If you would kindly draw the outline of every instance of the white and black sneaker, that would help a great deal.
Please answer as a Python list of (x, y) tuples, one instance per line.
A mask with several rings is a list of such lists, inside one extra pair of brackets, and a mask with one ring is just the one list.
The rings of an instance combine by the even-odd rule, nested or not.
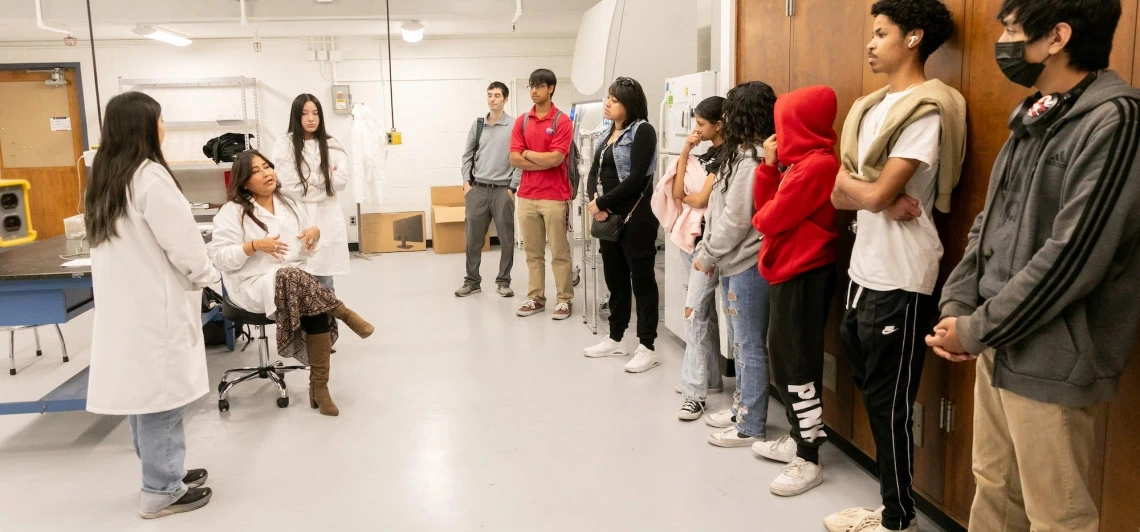
[(689, 399), (685, 400), (678, 414), (678, 419), (685, 421), (693, 421), (699, 419), (703, 414), (705, 406), (704, 402)]
[(189, 488), (185, 494), (177, 501), (171, 505), (163, 509), (156, 512), (146, 512), (140, 511), (140, 516), (145, 519), (153, 519), (180, 513), (185, 513), (199, 509), (207, 505), (212, 497), (212, 492), (211, 488), (205, 487), (199, 487), (195, 488)]

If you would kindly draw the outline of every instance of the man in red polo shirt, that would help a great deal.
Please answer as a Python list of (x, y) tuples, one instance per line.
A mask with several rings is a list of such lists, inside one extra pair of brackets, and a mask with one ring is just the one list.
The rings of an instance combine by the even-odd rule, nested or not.
[(573, 122), (552, 104), (557, 82), (555, 74), (546, 68), (533, 71), (529, 79), (529, 89), (534, 108), (516, 120), (512, 135), (510, 162), (512, 166), (522, 170), (521, 185), (517, 192), (519, 220), (529, 272), (528, 300), (518, 309), (517, 316), (525, 317), (546, 311), (545, 278), (546, 244), (549, 240), (552, 256), (552, 266), (558, 291), (553, 320), (565, 320), (571, 316), (573, 296), (571, 250), (567, 235), (567, 228), (571, 190), (567, 174), (566, 160), (573, 134)]

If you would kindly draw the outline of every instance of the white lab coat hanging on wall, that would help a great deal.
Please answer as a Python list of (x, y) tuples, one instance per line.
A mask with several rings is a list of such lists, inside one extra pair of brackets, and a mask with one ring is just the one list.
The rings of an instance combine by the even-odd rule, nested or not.
[(162, 412), (179, 408), (210, 392), (201, 319), (201, 289), (220, 280), (220, 275), (208, 258), (206, 247), (187, 201), (165, 168), (148, 160), (134, 172), (125, 215), (115, 222), (118, 236), (91, 249), (95, 306), (87, 403), (87, 410), (97, 414), (132, 415)]
[(353, 194), (356, 203), (381, 204), (383, 197), (382, 193), (384, 176), (386, 169), (387, 142), (386, 134), (375, 118), (371, 110), (365, 104), (355, 104), (353, 108), (352, 143), (352, 174)]
[(285, 194), (306, 209), (308, 220), (320, 229), (321, 237), (318, 248), (307, 261), (315, 276), (332, 276), (348, 274), (350, 270), (347, 231), (347, 226), (343, 210), (335, 193), (342, 192), (347, 188), (350, 178), (348, 154), (336, 139), (329, 138), (329, 165), (334, 195), (328, 195), (324, 187), (324, 178), (320, 171), (320, 159), (319, 146), (316, 140), (305, 141), (303, 149), (304, 163), (301, 168), (307, 172), (304, 178), (308, 186), (307, 193), (303, 187), (295, 164), (291, 134), (286, 134), (277, 141), (272, 154), (276, 173)]

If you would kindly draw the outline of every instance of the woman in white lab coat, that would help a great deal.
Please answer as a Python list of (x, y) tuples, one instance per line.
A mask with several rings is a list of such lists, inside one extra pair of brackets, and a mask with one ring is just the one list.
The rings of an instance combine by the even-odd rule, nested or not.
[(210, 392), (200, 314), (201, 289), (221, 278), (207, 256), (207, 250), (188, 203), (169, 170), (160, 148), (164, 134), (159, 103), (143, 93), (129, 92), (114, 97), (107, 105), (101, 140), (85, 196), (85, 221), (91, 252), (95, 306), (87, 407), (94, 414), (127, 415), (136, 452), (142, 463), (141, 516), (148, 519), (197, 509), (209, 503), (213, 491), (202, 487), (208, 475), (204, 469), (188, 471), (183, 468), (186, 450), (183, 422), (183, 407)]
[(336, 194), (346, 189), (350, 179), (348, 156), (341, 144), (326, 132), (325, 119), (322, 106), (316, 97), (310, 94), (301, 94), (292, 103), (288, 133), (276, 142), (272, 155), (284, 193), (301, 205), (322, 233), (320, 244), (309, 259), (310, 270), (328, 289), (333, 290), (333, 276), (349, 274), (349, 252), (345, 217)]
[(310, 404), (324, 415), (337, 416), (339, 412), (328, 391), (331, 345), (338, 335), (336, 319), (340, 319), (362, 338), (372, 335), (373, 327), (345, 305), (308, 271), (310, 256), (319, 246), (323, 231), (311, 225), (304, 209), (283, 194), (272, 163), (256, 150), (250, 150), (239, 155), (233, 162), (227, 202), (214, 218), (213, 238), (209, 246), (210, 258), (221, 272), (231, 302), (246, 311), (265, 314), (275, 320), (278, 355), (295, 358), (310, 366)]

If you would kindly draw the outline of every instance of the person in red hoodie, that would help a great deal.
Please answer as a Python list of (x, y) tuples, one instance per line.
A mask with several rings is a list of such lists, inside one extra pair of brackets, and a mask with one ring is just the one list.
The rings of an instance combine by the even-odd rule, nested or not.
[[(775, 109), (776, 134), (764, 143), (765, 162), (756, 169), (753, 226), (763, 235), (758, 269), (770, 285), (769, 352), (776, 384), (792, 427), (791, 435), (772, 441), (755, 442), (753, 452), (766, 458), (789, 463), (769, 486), (772, 493), (781, 496), (797, 496), (823, 483), (818, 450), (826, 439), (822, 417), (822, 384), (825, 326), (836, 281), (836, 210), (830, 201), (840, 164), (834, 149), (838, 138), (833, 126), (837, 113), (837, 96), (830, 87), (818, 86), (800, 89), (778, 97)], [(781, 175), (778, 164), (788, 169)]]

